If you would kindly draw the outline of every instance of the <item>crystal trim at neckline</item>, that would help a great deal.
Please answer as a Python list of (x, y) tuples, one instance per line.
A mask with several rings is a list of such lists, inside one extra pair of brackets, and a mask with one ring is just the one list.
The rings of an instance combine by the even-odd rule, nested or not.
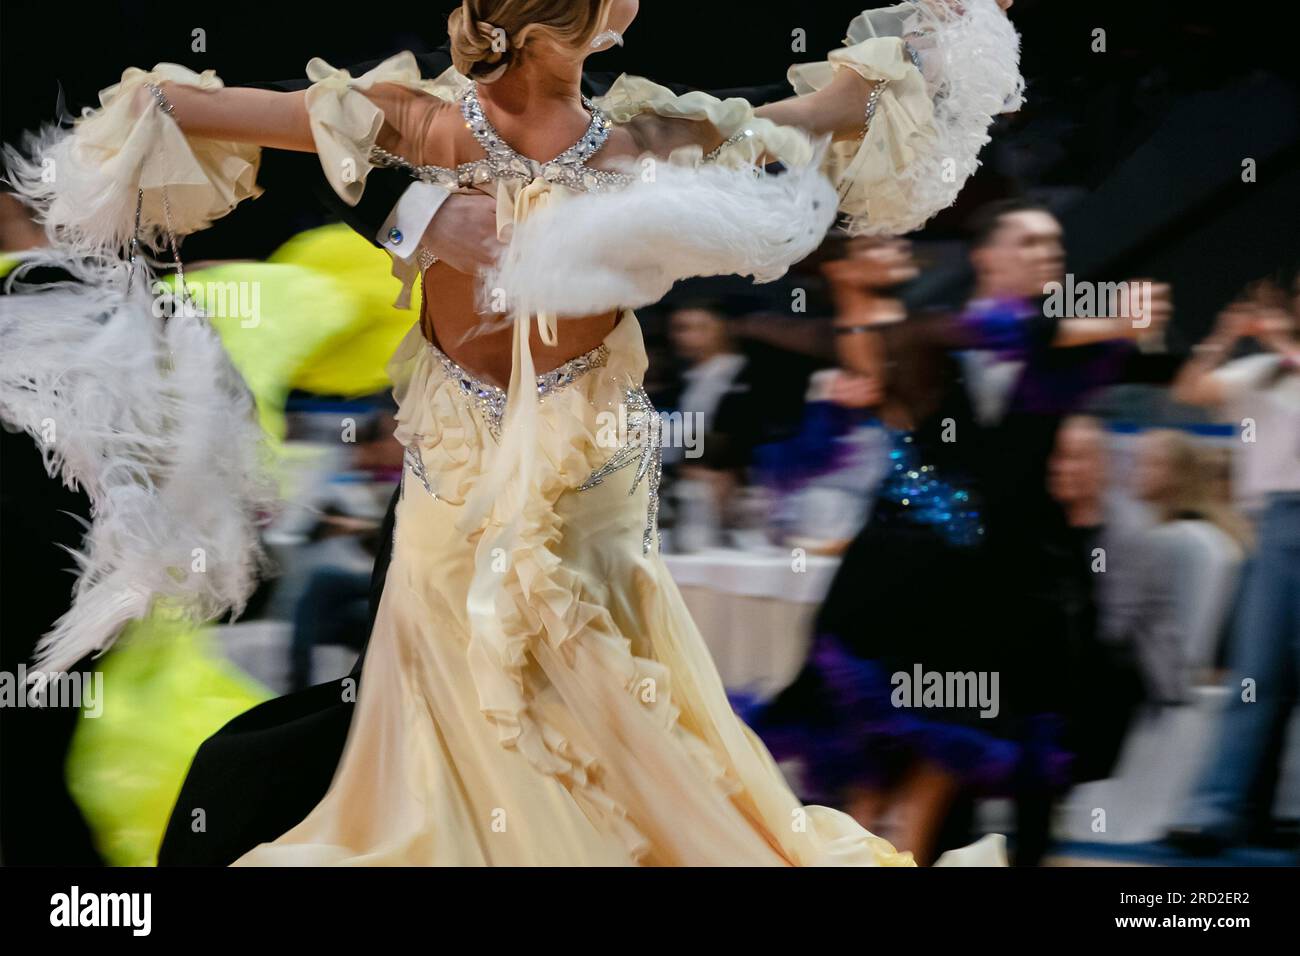
[[(632, 184), (637, 178), (627, 173), (590, 167), (587, 163), (604, 145), (614, 125), (607, 115), (584, 95), (581, 101), (592, 117), (588, 128), (579, 141), (551, 160), (543, 162), (521, 155), (502, 138), (483, 112), (474, 83), (470, 84), (457, 97), (466, 125), (486, 154), (484, 158), (465, 162), (453, 168), (434, 165), (418, 165), (377, 145), (371, 147), (369, 158), (371, 165), (402, 169), (415, 179), (449, 189), (470, 188), (501, 180), (535, 181), (540, 180), (561, 185), (578, 192), (598, 192), (622, 188)], [(729, 148), (755, 135), (752, 129), (742, 128), (701, 159), (704, 164), (714, 163)], [(878, 84), (868, 108), (868, 124), (884, 84)]]
[[(442, 367), (447, 378), (456, 383), (461, 393), (480, 411), (494, 439), (499, 440), (507, 401), (507, 390), (484, 380), (457, 363), (426, 338), (425, 345)], [(606, 365), (610, 349), (603, 343), (585, 353), (568, 360), (556, 368), (535, 377), (539, 401), (543, 401), (550, 395), (573, 383), (588, 372)]]
[(591, 191), (628, 185), (633, 179), (628, 174), (591, 168), (587, 163), (604, 145), (613, 126), (609, 118), (586, 97), (582, 95), (582, 104), (591, 116), (588, 127), (578, 141), (550, 160), (543, 162), (522, 155), (509, 144), (495, 128), (484, 112), (475, 85), (470, 83), (460, 95), (460, 108), (467, 126), (486, 155), (486, 159), (477, 161), (468, 173), (471, 178), (518, 178), (526, 180), (541, 179), (580, 191)]
[(612, 124), (605, 115), (585, 95), (581, 95), (582, 105), (589, 114), (588, 126), (579, 140), (548, 161), (539, 161), (523, 155), (507, 142), (488, 118), (479, 99), (476, 86), (472, 83), (462, 92), (460, 107), (469, 129), (488, 157), (506, 161), (519, 160), (541, 170), (553, 165), (581, 165), (604, 146)]

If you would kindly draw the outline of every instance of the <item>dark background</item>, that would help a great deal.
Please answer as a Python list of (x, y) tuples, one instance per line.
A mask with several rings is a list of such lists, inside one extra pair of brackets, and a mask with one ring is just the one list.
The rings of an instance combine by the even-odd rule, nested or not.
[[(1081, 278), (1152, 276), (1174, 283), (1177, 323), (1184, 339), (1194, 339), (1247, 280), (1293, 268), (1300, 245), (1300, 98), (1297, 94), (1294, 33), (1286, 26), (1292, 3), (1017, 1), (1011, 13), (1024, 38), (1023, 72), (1028, 82), (1028, 105), (997, 128), (983, 168), (956, 205), (927, 228), (929, 273), (915, 297), (937, 301), (958, 295), (963, 283), (959, 240), (972, 208), (986, 199), (1026, 193), (1049, 201), (1066, 222), (1072, 270)], [(127, 0), (79, 4), (6, 0), (0, 11), (0, 133), (6, 142), (57, 115), (60, 99), (75, 113), (130, 65), (148, 67), (165, 59), (216, 72), (228, 83), (302, 76), (307, 59), (317, 55), (340, 67), (383, 57), (402, 49), (425, 50), (443, 43), (450, 2), (343, 4), (228, 0), (209, 6)], [(850, 0), (768, 3), (645, 0), (624, 48), (591, 58), (591, 69), (633, 72), (710, 89), (778, 81), (792, 61), (823, 59), (864, 4)], [(186, 257), (265, 255), (294, 232), (321, 221), (323, 213), (298, 165), (268, 154), (261, 179), (269, 192), (187, 243)], [(1258, 162), (1258, 183), (1242, 183), (1240, 166), (1247, 157)], [(807, 54), (791, 53), (791, 33), (799, 27), (807, 32)], [(1094, 29), (1106, 30), (1108, 53), (1091, 52)], [(206, 53), (190, 51), (194, 29), (206, 30)]]

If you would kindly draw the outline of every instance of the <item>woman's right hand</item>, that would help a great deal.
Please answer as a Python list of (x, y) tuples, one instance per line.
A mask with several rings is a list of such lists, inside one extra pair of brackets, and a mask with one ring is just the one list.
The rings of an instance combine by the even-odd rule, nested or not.
[(422, 239), (421, 246), (459, 272), (474, 275), (494, 264), (504, 244), (497, 237), (497, 199), (478, 192), (452, 193), (444, 202), (431, 221)]

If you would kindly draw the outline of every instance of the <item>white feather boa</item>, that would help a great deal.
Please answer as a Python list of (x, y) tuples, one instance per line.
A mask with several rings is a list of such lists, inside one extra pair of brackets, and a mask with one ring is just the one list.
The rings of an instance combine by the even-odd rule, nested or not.
[(42, 451), (48, 472), (90, 496), (93, 518), (81, 551), (73, 553), (80, 571), (71, 608), (39, 643), (35, 666), (46, 673), (66, 669), (86, 655), (107, 648), (125, 624), (144, 615), (158, 598), (200, 619), (243, 608), (264, 559), (256, 532), (259, 520), (275, 509), (276, 495), (254, 402), (210, 325), (202, 318), (182, 313), (165, 320), (156, 316), (147, 273), (136, 274), (133, 291), (126, 296), (124, 264), (114, 259), (74, 259), (55, 249), (32, 255), (9, 282), (33, 265), (50, 265), (70, 270), (75, 278), (0, 297), (0, 419), (29, 433)]
[[(491, 311), (587, 315), (659, 302), (677, 280), (689, 277), (723, 275), (752, 276), (761, 282), (775, 280), (818, 247), (836, 217), (837, 192), (815, 162), (780, 176), (708, 164), (696, 167), (663, 161), (655, 164), (653, 178), (638, 178), (628, 187), (608, 193), (583, 193), (545, 207), (517, 225), (495, 269), (485, 274), (481, 290)], [(640, 167), (628, 166), (626, 171), (638, 175)]]

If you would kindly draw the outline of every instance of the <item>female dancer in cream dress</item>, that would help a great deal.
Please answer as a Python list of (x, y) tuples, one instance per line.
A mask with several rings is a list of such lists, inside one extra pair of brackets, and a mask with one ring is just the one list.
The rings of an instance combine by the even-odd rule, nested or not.
[[(512, 240), (496, 272), (480, 280), (424, 260), (424, 313), (390, 362), (407, 460), (393, 552), (347, 747), (326, 797), (297, 827), (244, 855), (236, 865), (824, 865), (910, 865), (911, 859), (834, 809), (800, 805), (761, 742), (731, 711), (716, 669), (658, 553), (656, 523), (659, 421), (641, 386), (647, 358), (633, 307), (655, 301), (677, 277), (734, 272), (771, 280), (816, 246), (839, 210), (857, 231), (906, 232), (949, 203), (974, 167), (993, 115), (1018, 104), (1017, 38), (995, 0), (927, 0), (860, 15), (830, 61), (791, 68), (796, 97), (756, 110), (743, 100), (674, 94), (647, 80), (626, 75), (595, 103), (579, 96), (582, 60), (628, 30), (637, 0), (466, 0), (449, 21), (455, 66), (437, 80), (422, 80), (411, 54), (399, 54), (357, 79), (316, 59), (307, 66), (314, 85), (299, 94), (223, 87), (217, 77), (166, 64), (126, 73), (69, 135), (42, 148), (66, 169), (53, 186), (38, 181), (39, 154), (16, 178), (65, 249), (113, 251), (134, 239), (161, 249), (170, 234), (195, 231), (254, 194), (259, 147), (315, 151), (339, 195), (356, 203), (373, 165), (400, 165), (422, 180), (496, 195), (501, 235)], [(44, 650), (47, 665), (112, 638), (102, 619), (54, 634)], [(999, 863), (999, 838), (987, 838), (944, 862)], [(779, 160), (784, 176), (762, 171)]]

